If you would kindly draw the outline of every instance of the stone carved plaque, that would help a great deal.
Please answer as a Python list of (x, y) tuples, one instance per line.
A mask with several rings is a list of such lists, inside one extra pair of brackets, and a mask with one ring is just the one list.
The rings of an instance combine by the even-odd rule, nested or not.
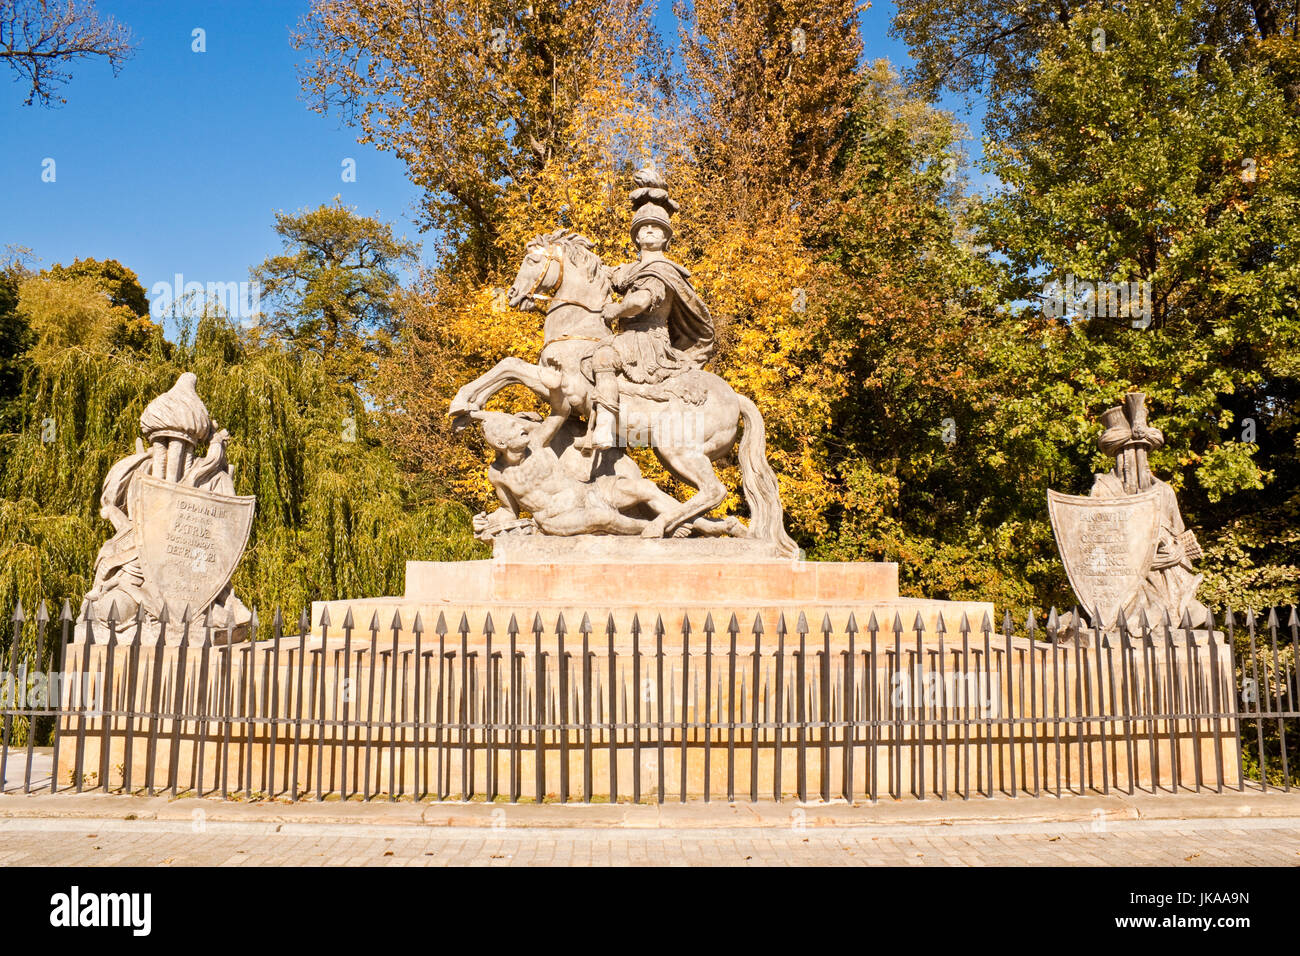
[(1154, 557), (1160, 529), (1159, 491), (1153, 490), (1117, 498), (1082, 497), (1048, 491), (1049, 514), (1061, 557), (1069, 579), (1082, 608), (1090, 614), (1099, 609), (1103, 618), (1101, 626), (1107, 629), (1115, 627), (1119, 611), (1136, 597)]
[(132, 511), (140, 547), (140, 563), (146, 579), (166, 601), (173, 620), (179, 620), (187, 605), (193, 613), (202, 613), (227, 585), (244, 551), (253, 520), (255, 497), (226, 495), (143, 476), (134, 484)]

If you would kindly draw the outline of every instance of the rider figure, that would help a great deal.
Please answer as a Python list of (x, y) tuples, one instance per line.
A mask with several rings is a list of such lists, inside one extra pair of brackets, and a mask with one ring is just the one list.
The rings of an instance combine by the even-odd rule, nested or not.
[(611, 270), (611, 288), (623, 296), (621, 302), (607, 304), (602, 312), (607, 324), (619, 320), (620, 330), (599, 345), (590, 359), (595, 386), (593, 413), (587, 438), (579, 445), (585, 450), (614, 447), (615, 443), (621, 379), (636, 384), (658, 384), (687, 370), (702, 368), (712, 354), (714, 343), (713, 322), (708, 310), (689, 282), (690, 272), (664, 255), (673, 234), (671, 215), (679, 207), (668, 194), (659, 173), (651, 167), (639, 171), (633, 178), (638, 187), (630, 196), (635, 211), (630, 232), (639, 253), (639, 259)]

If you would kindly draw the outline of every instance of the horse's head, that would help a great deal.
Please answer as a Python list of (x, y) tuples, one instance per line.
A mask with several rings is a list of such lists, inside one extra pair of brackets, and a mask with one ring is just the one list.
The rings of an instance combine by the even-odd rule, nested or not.
[(508, 292), (508, 302), (511, 307), (527, 311), (540, 306), (545, 307), (552, 299), (561, 298), (585, 305), (597, 294), (602, 301), (608, 293), (608, 280), (603, 277), (600, 258), (592, 250), (592, 242), (585, 237), (567, 229), (534, 237), (528, 244), (519, 270)]

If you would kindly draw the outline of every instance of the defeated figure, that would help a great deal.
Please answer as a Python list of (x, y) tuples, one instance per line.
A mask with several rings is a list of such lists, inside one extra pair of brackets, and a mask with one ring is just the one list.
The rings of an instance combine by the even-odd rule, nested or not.
[[(485, 439), (497, 455), (487, 474), (503, 507), (490, 514), (476, 515), (473, 527), (481, 540), (520, 526), (520, 511), (529, 511), (538, 530), (549, 535), (609, 534), (628, 535), (645, 533), (654, 522), (625, 512), (648, 508), (657, 517), (680, 504), (648, 479), (606, 474), (586, 483), (568, 472), (548, 444), (567, 419), (565, 415), (553, 415), (543, 420), (536, 415), (477, 411), (470, 413), (482, 426)], [(678, 530), (680, 537), (690, 534), (746, 536), (746, 527), (735, 517), (723, 519), (699, 518)]]

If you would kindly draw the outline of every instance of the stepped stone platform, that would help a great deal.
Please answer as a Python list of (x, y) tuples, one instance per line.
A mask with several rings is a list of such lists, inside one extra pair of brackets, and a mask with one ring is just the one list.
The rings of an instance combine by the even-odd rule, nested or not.
[(607, 646), (606, 625), (613, 618), (617, 647), (630, 642), (633, 617), (641, 624), (643, 642), (662, 617), (665, 646), (680, 646), (683, 619), (688, 617), (697, 636), (710, 615), (719, 634), (725, 631), (734, 613), (742, 633), (748, 636), (760, 614), (766, 633), (774, 635), (782, 614), (792, 634), (802, 612), (812, 633), (820, 637), (823, 621), (829, 618), (834, 633), (842, 638), (851, 615), (862, 632), (873, 612), (884, 632), (899, 616), (910, 639), (919, 614), (927, 640), (936, 640), (939, 615), (954, 636), (963, 612), (976, 628), (986, 613), (993, 618), (992, 603), (907, 598), (899, 596), (897, 564), (885, 562), (817, 562), (779, 558), (767, 543), (726, 538), (646, 539), (607, 536), (561, 538), (523, 536), (497, 539), (492, 559), (461, 562), (407, 562), (404, 596), (313, 603), (312, 625), (318, 635), (324, 610), (334, 635), (350, 609), (357, 629), (366, 630), (375, 614), (386, 637), (395, 613), (401, 617), (401, 637), (409, 639), (417, 612), (428, 635), (441, 615), (450, 634), (455, 632), (463, 614), (469, 623), (471, 640), (481, 640), (485, 619), (490, 613), (496, 633), (503, 634), (513, 614), (522, 633), (530, 635), (536, 615), (550, 635), (562, 613), (569, 633), (576, 636), (584, 615), (591, 621), (593, 645)]

